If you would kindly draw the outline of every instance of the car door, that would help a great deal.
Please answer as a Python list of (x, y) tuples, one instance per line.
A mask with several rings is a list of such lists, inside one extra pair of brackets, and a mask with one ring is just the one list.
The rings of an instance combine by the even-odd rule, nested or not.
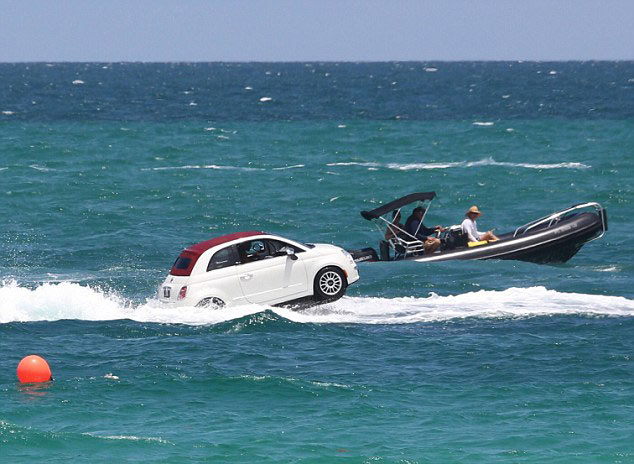
[(236, 271), (240, 262), (237, 251), (234, 245), (232, 245), (215, 252), (209, 261), (202, 285), (207, 289), (204, 292), (205, 296), (220, 296), (215, 294), (216, 290), (221, 289), (223, 297), (228, 298), (227, 303), (239, 304), (244, 303), (245, 299), (243, 292), (239, 283)]
[(284, 246), (293, 247), (283, 241), (268, 239), (254, 239), (238, 245), (239, 252), (242, 264), (236, 267), (238, 278), (245, 297), (250, 303), (267, 304), (275, 304), (303, 296), (307, 293), (308, 285), (305, 267), (300, 255), (294, 255), (299, 259), (294, 259), (281, 250)]

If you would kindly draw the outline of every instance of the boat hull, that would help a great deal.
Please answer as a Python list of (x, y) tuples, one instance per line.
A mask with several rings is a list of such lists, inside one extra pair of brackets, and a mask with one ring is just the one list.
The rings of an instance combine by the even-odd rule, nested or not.
[(607, 220), (596, 213), (581, 213), (563, 221), (554, 226), (541, 229), (526, 235), (514, 237), (512, 233), (501, 235), (499, 241), (493, 242), (473, 248), (462, 248), (429, 255), (415, 256), (406, 259), (414, 261), (441, 261), (455, 259), (463, 260), (468, 259), (482, 260), (491, 259), (502, 259), (528, 261), (541, 264), (548, 263), (562, 263), (567, 261), (575, 255), (585, 243), (598, 237), (607, 227)]

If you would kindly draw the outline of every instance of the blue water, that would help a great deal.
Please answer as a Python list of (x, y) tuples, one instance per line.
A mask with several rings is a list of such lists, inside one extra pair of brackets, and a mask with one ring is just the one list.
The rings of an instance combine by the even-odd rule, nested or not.
[[(0, 64), (0, 385), (0, 456), (3, 462), (111, 462), (417, 462), (634, 463), (634, 256), (630, 250), (634, 160), (634, 62), (544, 63), (437, 63), (79, 64)], [(609, 231), (565, 264), (550, 266), (510, 261), (360, 264), (361, 278), (339, 302), (303, 310), (254, 306), (220, 310), (161, 308), (155, 292), (181, 248), (224, 233), (256, 228), (308, 242), (334, 243), (349, 249), (377, 245), (379, 235), (358, 212), (413, 191), (438, 192), (427, 217), (430, 224), (459, 224), (467, 208), (475, 203), (484, 213), (477, 223), (502, 233), (549, 213), (585, 201), (598, 201), (609, 211)], [(47, 358), (56, 380), (40, 386), (18, 384), (15, 372), (19, 360), (31, 353)]]

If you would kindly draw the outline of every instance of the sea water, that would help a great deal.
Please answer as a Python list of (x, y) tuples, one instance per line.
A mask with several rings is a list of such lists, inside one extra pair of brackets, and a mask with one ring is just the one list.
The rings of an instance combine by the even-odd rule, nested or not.
[[(413, 63), (0, 64), (0, 462), (99, 462), (479, 462), (634, 463), (634, 255), (631, 250), (634, 156), (634, 62), (542, 63)], [(188, 245), (226, 233), (257, 229), (307, 242), (333, 243), (349, 249), (378, 245), (379, 234), (359, 213), (416, 190), (438, 193), (425, 219), (428, 225), (460, 223), (469, 207), (476, 204), (484, 214), (478, 219), (480, 229), (504, 233), (537, 218), (580, 202), (597, 201), (608, 210), (609, 229), (603, 238), (587, 244), (566, 264), (546, 265), (509, 261), (418, 263), (361, 263), (361, 278), (338, 302), (300, 310), (255, 305), (223, 310), (160, 307), (155, 293), (179, 252)], [(19, 360), (30, 353), (46, 357), (56, 380), (40, 386), (18, 384), (15, 372)]]

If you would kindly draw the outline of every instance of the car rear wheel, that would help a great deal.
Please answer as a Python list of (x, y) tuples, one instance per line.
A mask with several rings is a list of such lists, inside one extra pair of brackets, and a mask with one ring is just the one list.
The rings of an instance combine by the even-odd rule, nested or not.
[(327, 267), (320, 270), (315, 277), (314, 286), (314, 294), (316, 299), (322, 301), (336, 301), (344, 295), (347, 285), (347, 280), (342, 270), (336, 267)]
[(199, 302), (196, 306), (197, 307), (211, 309), (219, 309), (223, 308), (226, 304), (225, 303), (222, 299), (215, 297), (207, 297), (209, 298), (205, 298)]

